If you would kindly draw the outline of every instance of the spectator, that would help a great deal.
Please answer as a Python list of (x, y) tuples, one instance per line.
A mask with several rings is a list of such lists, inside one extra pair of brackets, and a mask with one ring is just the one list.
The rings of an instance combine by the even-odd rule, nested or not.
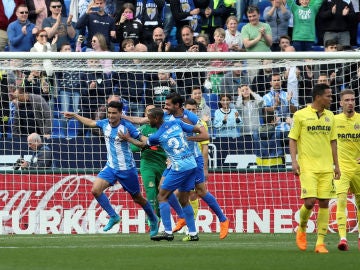
[(169, 0), (170, 4), (171, 11), (173, 16), (175, 25), (177, 30), (176, 33), (176, 38), (179, 46), (183, 41), (182, 34), (182, 30), (185, 25), (190, 26), (192, 30), (193, 36), (197, 36), (200, 32), (201, 26), (199, 22), (200, 16), (199, 17), (200, 9), (195, 6), (193, 0), (182, 0), (184, 1), (176, 0)]
[(276, 128), (277, 124), (277, 120), (275, 116), (273, 111), (267, 111), (264, 118), (264, 124), (259, 127), (258, 132), (254, 133), (254, 141), (257, 167), (263, 168), (276, 167), (284, 167), (284, 151), (281, 145), (281, 141), (277, 138)]
[(201, 43), (207, 48), (210, 42), (210, 40), (208, 34), (204, 33), (200, 33), (197, 37), (196, 35), (195, 41), (196, 39), (196, 42)]
[(45, 99), (48, 104), (52, 97), (52, 82), (51, 84), (52, 79), (48, 77), (44, 71), (41, 71), (41, 66), (39, 66), (36, 62), (32, 67), (32, 69), (30, 73), (25, 77), (23, 81), (23, 85), (25, 89), (25, 92), (34, 94), (42, 96)]
[(153, 41), (149, 43), (148, 47), (148, 51), (151, 52), (166, 52), (170, 51), (171, 45), (171, 43), (169, 42), (165, 42), (165, 35), (164, 30), (160, 27), (156, 27), (153, 31), (152, 40)]
[(261, 96), (265, 95), (266, 91), (271, 88), (271, 79), (272, 73), (276, 70), (271, 66), (273, 62), (272, 60), (264, 59), (262, 62), (261, 66), (264, 68), (258, 69), (257, 75), (252, 79), (251, 88), (252, 90)]
[(112, 74), (107, 73), (102, 71), (101, 60), (90, 59), (88, 62), (88, 71), (82, 72), (80, 76), (81, 86), (81, 112), (84, 117), (93, 119), (93, 115), (97, 108), (106, 102), (107, 97), (112, 94), (113, 85), (112, 78)]
[(10, 1), (1, 0), (0, 3), (0, 51), (4, 51), (6, 46), (8, 45), (8, 41), (7, 30), (9, 24), (17, 19), (15, 12), (15, 8), (21, 4), (24, 4), (24, 0), (15, 0), (8, 2)]
[[(247, 10), (247, 14), (249, 21), (241, 30), (241, 35), (243, 39), (243, 43), (246, 51), (249, 52), (270, 52), (271, 50), (270, 48), (272, 44), (272, 36), (271, 29), (270, 25), (266, 23), (260, 22), (260, 17), (259, 8), (255, 6), (249, 6)], [(249, 60), (248, 64), (252, 66), (257, 66), (261, 63), (257, 60)], [(256, 71), (253, 69), (249, 69), (249, 75), (252, 79), (256, 75)]]
[(176, 82), (171, 76), (169, 72), (164, 71), (160, 71), (157, 73), (157, 77), (156, 79), (151, 81), (151, 83), (149, 82), (151, 86), (146, 88), (149, 91), (145, 93), (146, 105), (150, 105), (152, 104), (158, 107), (162, 108), (165, 104), (166, 96), (171, 93), (176, 92)]
[(143, 43), (143, 26), (135, 17), (135, 8), (133, 4), (129, 3), (125, 3), (120, 11), (117, 15), (115, 19), (116, 23), (115, 25), (116, 31), (116, 37), (115, 42), (121, 45), (123, 40), (126, 38), (129, 39), (133, 39), (135, 45), (139, 43)]
[(239, 61), (231, 63), (233, 64), (232, 70), (231, 70), (226, 73), (225, 74), (220, 83), (220, 93), (223, 94), (227, 94), (231, 96), (232, 100), (235, 100), (237, 95), (238, 95), (238, 87), (241, 85), (248, 85), (249, 83), (249, 78), (245, 69), (244, 71), (244, 62), (240, 61)]
[(17, 20), (9, 24), (7, 31), (9, 43), (9, 50), (14, 52), (23, 51), (29, 51), (33, 45), (35, 41), (34, 35), (36, 34), (38, 30), (33, 23), (28, 20), (28, 9), (26, 5), (22, 4), (16, 8), (16, 12)]
[[(106, 40), (103, 34), (99, 33), (96, 33), (93, 37), (91, 41), (93, 52), (100, 53), (101, 53), (109, 51), (108, 47), (107, 46)], [(104, 73), (110, 74), (112, 69), (112, 59), (102, 59), (98, 61), (101, 65), (103, 69)]]
[[(63, 112), (72, 111), (76, 113), (80, 112), (79, 111), (80, 105), (81, 78), (81, 71), (66, 70), (55, 72), (57, 91), (59, 95), (60, 99), (60, 110)], [(69, 43), (64, 43), (59, 51), (62, 53), (72, 53), (71, 47)], [(67, 121), (65, 121), (63, 126), (66, 128), (65, 123), (67, 124)], [(69, 109), (71, 105), (72, 110)]]
[(141, 1), (137, 1), (136, 10), (136, 17), (141, 23), (143, 27), (143, 43), (148, 46), (152, 43), (153, 39), (153, 31), (158, 27), (163, 27), (162, 18), (162, 14), (165, 4), (165, 0), (143, 0)]
[(207, 7), (204, 9), (200, 9), (200, 14), (201, 30), (209, 35), (210, 39), (210, 43), (214, 42), (215, 41), (214, 36), (214, 31), (218, 28), (222, 28), (224, 25), (225, 21), (223, 21), (223, 16), (224, 16), (226, 12), (226, 8), (223, 0), (210, 0)]
[(282, 147), (285, 147), (285, 138), (287, 141), (287, 136), (289, 132), (290, 128), (291, 118), (291, 113), (294, 113), (297, 109), (297, 105), (292, 97), (292, 92), (288, 93), (284, 91), (281, 87), (281, 78), (280, 74), (273, 73), (271, 77), (271, 89), (268, 93), (263, 96), (264, 102), (264, 108), (265, 112), (273, 112), (277, 119), (277, 124), (275, 129), (277, 134), (276, 133), (276, 138), (281, 141)]
[[(34, 45), (30, 50), (30, 52), (56, 52), (57, 50), (56, 44), (57, 40), (57, 35), (54, 36), (51, 42), (51, 44), (46, 40), (48, 40), (48, 36), (46, 31), (44, 30), (39, 30), (36, 34), (36, 38), (37, 42)], [(44, 60), (43, 61), (43, 65), (47, 75), (52, 77), (53, 71), (53, 66), (51, 61), (47, 59), (46, 59)]]
[(36, 28), (41, 29), (43, 28), (42, 25), (44, 19), (48, 17), (48, 9), (47, 5), (46, 0), (26, 0), (26, 4), (28, 8), (29, 12), (29, 20), (36, 25)]
[(260, 22), (259, 8), (255, 6), (249, 6), (247, 10), (247, 14), (249, 21), (242, 29), (241, 33), (246, 51), (251, 52), (266, 52), (271, 51), (270, 48), (272, 44), (272, 34), (270, 25), (266, 23)]
[[(283, 78), (286, 83), (286, 87), (288, 94), (291, 93), (294, 103), (298, 108), (299, 102), (299, 81), (301, 80), (300, 75), (301, 71), (299, 67), (290, 64), (285, 67), (285, 68), (283, 72)], [(295, 48), (292, 46), (287, 46), (284, 51), (285, 52), (295, 52)]]
[(288, 35), (288, 28), (289, 22), (291, 15), (290, 11), (287, 9), (283, 0), (271, 0), (272, 6), (267, 6), (264, 10), (263, 16), (266, 22), (270, 25), (272, 32), (272, 42), (271, 51), (280, 51), (280, 47), (279, 45), (281, 36)]
[[(215, 42), (208, 45), (207, 50), (209, 52), (228, 52), (229, 50), (228, 46), (225, 42), (225, 30), (221, 28), (217, 28), (214, 33), (214, 38)], [(212, 89), (211, 89), (213, 93), (219, 93), (220, 91), (220, 82), (224, 75), (224, 71), (220, 70), (213, 70), (208, 73), (208, 77), (210, 80), (212, 87)], [(227, 65), (226, 61), (222, 60), (212, 60), (211, 62), (211, 66), (214, 67), (223, 67)]]
[[(203, 82), (205, 75), (203, 72), (176, 72), (176, 78), (178, 86), (178, 91), (185, 94), (186, 98), (190, 97), (192, 88), (195, 85), (203, 85)], [(194, 53), (199, 52), (206, 52), (207, 50), (205, 46), (201, 43), (194, 41), (194, 34), (193, 30), (190, 26), (186, 25), (181, 29), (182, 42), (176, 49), (176, 51), (183, 52), (190, 52)]]
[(357, 37), (358, 29), (358, 25), (360, 21), (360, 15), (359, 4), (360, 4), (359, 0), (351, 0), (351, 2), (353, 6), (355, 14), (355, 20), (351, 22), (350, 23), (350, 42), (351, 46), (358, 46)]
[(61, 50), (60, 49), (63, 43), (67, 43), (71, 41), (75, 37), (76, 33), (74, 26), (72, 22), (72, 14), (67, 18), (62, 16), (61, 9), (62, 11), (62, 3), (58, 0), (50, 0), (50, 4), (51, 16), (44, 19), (43, 21), (42, 28), (46, 31), (48, 35), (48, 39), (50, 39), (57, 35), (57, 50)]
[(111, 42), (111, 38), (116, 38), (115, 26), (115, 22), (113, 18), (108, 15), (104, 10), (105, 6), (105, 0), (95, 0), (89, 4), (85, 14), (82, 15), (78, 20), (76, 24), (76, 29), (86, 32), (85, 31), (86, 26), (88, 31), (87, 40), (87, 46), (90, 46), (93, 37), (96, 33), (100, 33), (104, 35), (106, 42), (108, 48), (112, 49)]
[(132, 39), (124, 39), (122, 42), (121, 47), (122, 51), (127, 52), (133, 52), (135, 51), (135, 47), (134, 42)]
[(259, 95), (255, 93), (250, 89), (249, 85), (243, 84), (238, 86), (238, 94), (235, 107), (239, 112), (241, 116), (243, 122), (242, 129), (242, 134), (247, 135), (252, 135), (255, 133), (257, 133), (260, 125), (260, 119), (262, 110), (264, 102), (263, 98)]
[(311, 64), (311, 60), (306, 60), (304, 61), (309, 63), (307, 64), (301, 68), (300, 78), (301, 76), (302, 80), (299, 81), (299, 108), (302, 107), (302, 108), (308, 104), (312, 102), (313, 79), (315, 75), (315, 66)]
[(35, 133), (31, 133), (27, 138), (28, 145), (33, 151), (32, 157), (31, 158), (29, 162), (24, 160), (22, 160), (22, 162), (20, 166), (21, 169), (27, 169), (31, 170), (38, 169), (48, 169), (52, 168), (53, 163), (52, 158), (52, 154), (50, 148), (45, 144), (43, 144), (42, 140), (39, 134)]
[(14, 93), (13, 93), (15, 105), (15, 111), (14, 122), (12, 128), (12, 133), (15, 135), (22, 135), (36, 132), (37, 133), (44, 136), (46, 138), (50, 138), (51, 132), (51, 126), (52, 121), (51, 112), (50, 108), (47, 102), (39, 95), (32, 94), (26, 93), (22, 87), (17, 87)]
[(336, 0), (328, 0), (323, 2), (318, 14), (321, 29), (324, 34), (323, 41), (325, 45), (327, 40), (336, 40), (337, 44), (340, 44), (344, 46), (350, 46), (350, 32), (351, 26), (356, 19), (355, 12), (351, 1)]
[(291, 40), (290, 36), (286, 35), (284, 35), (280, 37), (279, 42), (279, 47), (280, 51), (285, 51), (286, 47), (290, 46), (291, 44)]
[(239, 112), (234, 108), (232, 109), (230, 108), (231, 96), (226, 94), (220, 94), (219, 109), (216, 109), (213, 124), (214, 122), (213, 126), (216, 130), (216, 137), (230, 137), (235, 138), (240, 136), (240, 132), (239, 128), (242, 123)]
[(243, 45), (241, 33), (238, 30), (238, 21), (236, 17), (237, 16), (229, 16), (226, 21), (226, 28), (227, 28), (225, 32), (225, 41), (228, 45), (229, 49), (232, 52), (243, 51)]
[(310, 0), (300, 0), (300, 7), (296, 4), (295, 0), (286, 0), (287, 3), (293, 15), (294, 24), (293, 31), (292, 35), (293, 45), (297, 51), (311, 51), (315, 41), (316, 37), (316, 31), (315, 22), (316, 16), (319, 10), (321, 5), (324, 0), (312, 0), (310, 3)]
[(204, 97), (202, 95), (202, 91), (200, 86), (194, 86), (192, 90), (191, 97), (191, 99), (195, 100), (197, 104), (197, 108), (196, 113), (201, 120), (205, 121), (208, 126), (212, 125), (211, 124), (211, 111), (210, 107), (206, 104)]
[[(124, 103), (124, 104), (128, 104), (128, 111), (130, 116), (134, 116), (143, 117), (145, 110), (145, 93), (149, 93), (150, 82), (152, 81), (152, 77), (150, 73), (144, 72), (143, 68), (143, 63), (139, 60), (134, 59), (132, 63), (136, 65), (136, 70), (129, 72), (123, 71), (114, 73), (114, 84), (119, 85), (120, 95)], [(147, 52), (147, 47), (143, 44), (140, 43), (135, 46), (135, 52)]]

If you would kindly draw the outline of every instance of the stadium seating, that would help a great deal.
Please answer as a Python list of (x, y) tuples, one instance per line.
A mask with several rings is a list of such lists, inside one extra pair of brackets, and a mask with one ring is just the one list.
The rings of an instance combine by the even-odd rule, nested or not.
[(263, 22), (265, 21), (263, 15), (265, 8), (272, 5), (270, 1), (266, 0), (259, 0), (258, 6), (260, 13), (260, 21), (264, 21)]
[(218, 105), (219, 100), (218, 99), (218, 95), (213, 93), (204, 93), (203, 96), (207, 105), (210, 107), (211, 111), (211, 116), (213, 119), (215, 112), (215, 110), (219, 108)]
[(62, 125), (61, 119), (54, 118), (52, 121), (52, 133), (51, 137), (54, 138), (64, 138), (65, 136), (64, 131)]
[(67, 137), (69, 138), (73, 138), (77, 137), (78, 133), (79, 125), (79, 121), (75, 119), (70, 119), (69, 121), (68, 119), (67, 132)]

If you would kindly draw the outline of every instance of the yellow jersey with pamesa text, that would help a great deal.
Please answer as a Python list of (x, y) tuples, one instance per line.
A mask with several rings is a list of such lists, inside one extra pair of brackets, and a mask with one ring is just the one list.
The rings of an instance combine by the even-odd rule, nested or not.
[(297, 158), (301, 171), (305, 171), (317, 173), (333, 172), (333, 157), (331, 147), (331, 141), (336, 140), (335, 124), (334, 119), (334, 114), (328, 110), (324, 110), (319, 116), (316, 109), (313, 109), (310, 104), (307, 107), (298, 111), (294, 114), (292, 126), (288, 137), (297, 141)]
[(335, 124), (337, 136), (338, 154), (338, 158), (341, 171), (347, 172), (351, 172), (360, 171), (360, 164), (357, 163), (357, 158), (360, 158), (360, 113), (354, 113), (353, 117), (349, 118), (343, 113), (342, 113), (335, 116)]

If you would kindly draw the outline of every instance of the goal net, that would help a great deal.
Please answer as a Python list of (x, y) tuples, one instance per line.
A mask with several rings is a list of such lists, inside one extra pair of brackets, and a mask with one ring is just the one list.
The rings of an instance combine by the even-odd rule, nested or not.
[[(160, 53), (101, 53), (49, 53), (45, 54), (29, 53), (0, 53), (1, 104), (0, 155), (0, 225), (2, 234), (65, 233), (100, 233), (108, 218), (91, 194), (91, 186), (98, 172), (106, 165), (106, 150), (101, 132), (96, 129), (88, 129), (77, 121), (64, 119), (61, 111), (74, 111), (88, 118), (99, 119), (106, 117), (105, 104), (111, 95), (120, 96), (124, 106), (124, 114), (132, 116), (143, 116), (145, 107), (150, 104), (163, 107), (167, 93), (176, 92), (186, 99), (193, 97), (198, 103), (198, 115), (208, 123), (210, 137), (207, 188), (213, 193), (230, 222), (230, 232), (292, 233), (296, 228), (299, 220), (298, 211), (301, 204), (298, 178), (292, 174), (287, 137), (293, 112), (311, 102), (311, 90), (316, 83), (328, 83), (333, 91), (333, 102), (330, 109), (335, 113), (340, 112), (339, 93), (344, 89), (353, 89), (359, 105), (359, 58), (357, 52), (343, 52), (333, 53), (314, 52), (310, 53)], [(111, 232), (129, 233), (134, 232), (144, 233), (148, 230), (144, 213), (122, 189), (120, 185), (115, 185), (106, 191), (114, 208), (122, 217), (122, 223), (115, 225)], [(214, 213), (201, 200), (197, 222), (199, 232), (219, 232), (219, 222)], [(41, 139), (51, 156), (51, 162), (43, 165), (32, 157), (33, 151), (26, 137), (35, 132), (41, 134)], [(356, 231), (356, 209), (353, 196), (348, 196), (348, 231)], [(271, 88), (283, 90), (285, 94), (278, 97), (280, 104), (272, 114), (265, 108), (276, 106), (271, 98)], [(331, 219), (329, 230), (336, 232), (336, 201), (332, 200), (330, 205)], [(308, 232), (315, 231), (316, 210), (308, 223)], [(134, 156), (138, 169), (141, 154), (134, 151)], [(21, 168), (21, 159), (30, 164), (29, 168)], [(201, 99), (196, 99), (200, 92)]]

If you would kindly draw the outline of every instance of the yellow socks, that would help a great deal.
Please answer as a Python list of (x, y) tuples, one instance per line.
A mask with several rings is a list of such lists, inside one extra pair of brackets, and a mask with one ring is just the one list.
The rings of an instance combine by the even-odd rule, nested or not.
[(339, 235), (341, 239), (346, 238), (346, 230), (347, 230), (346, 226), (347, 222), (346, 212), (347, 200), (347, 194), (345, 193), (340, 193), (342, 194), (338, 194), (337, 202), (337, 206), (336, 217), (338, 227)]
[(196, 200), (190, 200), (190, 205), (192, 206), (194, 213), (194, 219), (196, 220), (198, 214), (199, 204), (199, 199), (194, 199)]
[(325, 237), (327, 234), (329, 219), (329, 209), (327, 208), (319, 208), (317, 220), (317, 225), (318, 229), (316, 246), (322, 244), (324, 244), (324, 241)]
[(298, 230), (300, 230), (302, 232), (306, 232), (307, 224), (309, 218), (312, 212), (312, 210), (307, 209), (303, 204), (300, 209), (300, 222)]

